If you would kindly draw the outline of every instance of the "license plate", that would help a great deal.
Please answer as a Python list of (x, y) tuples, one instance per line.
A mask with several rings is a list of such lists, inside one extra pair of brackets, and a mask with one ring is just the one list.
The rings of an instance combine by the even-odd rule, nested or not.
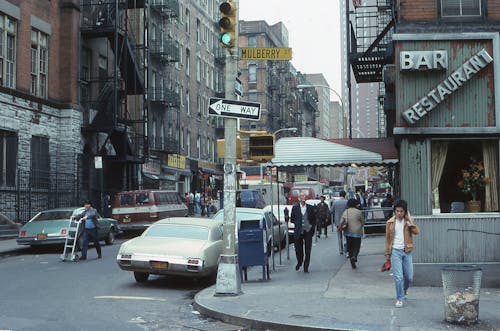
[(48, 235), (45, 233), (40, 233), (42, 234), (37, 234), (36, 238), (38, 239), (36, 240), (43, 240), (48, 238)]
[(168, 268), (168, 262), (154, 261), (150, 261), (150, 264), (153, 269), (162, 270), (167, 270)]
[(131, 222), (131, 218), (123, 218), (122, 222), (123, 220), (123, 223), (127, 223)]

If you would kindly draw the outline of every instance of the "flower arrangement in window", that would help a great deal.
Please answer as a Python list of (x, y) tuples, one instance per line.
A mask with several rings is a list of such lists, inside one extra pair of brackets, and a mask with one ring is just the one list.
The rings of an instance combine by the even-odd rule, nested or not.
[(462, 180), (458, 184), (462, 192), (471, 194), (474, 201), (476, 200), (479, 190), (483, 189), (488, 182), (488, 179), (485, 175), (484, 166), (482, 161), (478, 161), (471, 157), (471, 163), (467, 169), (462, 169)]

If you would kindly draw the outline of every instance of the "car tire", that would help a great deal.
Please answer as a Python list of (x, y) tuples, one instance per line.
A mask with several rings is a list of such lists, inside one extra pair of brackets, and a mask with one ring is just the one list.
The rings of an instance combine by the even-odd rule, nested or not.
[(112, 245), (115, 241), (116, 232), (114, 228), (111, 228), (105, 240), (106, 245)]
[(147, 281), (149, 277), (149, 273), (138, 272), (134, 272), (134, 277), (137, 283), (143, 283), (147, 282)]

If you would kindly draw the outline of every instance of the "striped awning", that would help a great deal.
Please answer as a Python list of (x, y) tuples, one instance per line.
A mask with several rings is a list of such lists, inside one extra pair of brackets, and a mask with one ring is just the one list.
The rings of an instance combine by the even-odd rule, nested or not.
[(311, 137), (291, 137), (279, 139), (275, 144), (274, 153), (275, 156), (270, 163), (270, 165), (280, 167), (297, 167), (302, 166), (306, 167), (317, 166), (319, 167), (324, 166), (348, 166), (355, 164), (359, 166), (371, 166), (398, 163), (398, 159), (391, 158), (389, 159), (383, 157), (381, 153), (375, 152), (325, 140)]

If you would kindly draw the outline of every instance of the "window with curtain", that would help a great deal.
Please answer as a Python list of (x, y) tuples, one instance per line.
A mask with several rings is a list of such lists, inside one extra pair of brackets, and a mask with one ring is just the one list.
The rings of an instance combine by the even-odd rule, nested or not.
[(0, 130), (0, 186), (13, 187), (15, 186), (16, 170), (17, 159), (18, 143), (18, 138), (16, 133), (10, 131)]
[(31, 141), (31, 163), (32, 187), (36, 188), (49, 189), (50, 169), (49, 141), (49, 138), (45, 137), (37, 136), (32, 136)]
[(248, 67), (248, 72), (249, 70), (248, 77), (249, 82), (256, 82), (257, 80), (257, 65), (255, 64), (250, 64)]
[(0, 13), (0, 85), (10, 88), (15, 88), (16, 82), (16, 53), (17, 31), (17, 22), (11, 18), (5, 15)]
[(471, 173), (472, 164), (478, 165), (485, 176), (485, 185), (477, 190), (476, 196), (476, 200), (481, 201), (481, 212), (499, 211), (498, 183), (498, 174), (499, 170), (498, 159), (498, 141), (494, 139), (475, 140), (436, 140), (431, 142), (431, 181), (432, 189), (431, 196), (433, 205), (433, 209), (440, 209), (440, 212), (452, 212), (452, 205), (462, 204), (466, 205), (468, 201), (473, 200), (472, 193), (464, 188), (464, 173)]

